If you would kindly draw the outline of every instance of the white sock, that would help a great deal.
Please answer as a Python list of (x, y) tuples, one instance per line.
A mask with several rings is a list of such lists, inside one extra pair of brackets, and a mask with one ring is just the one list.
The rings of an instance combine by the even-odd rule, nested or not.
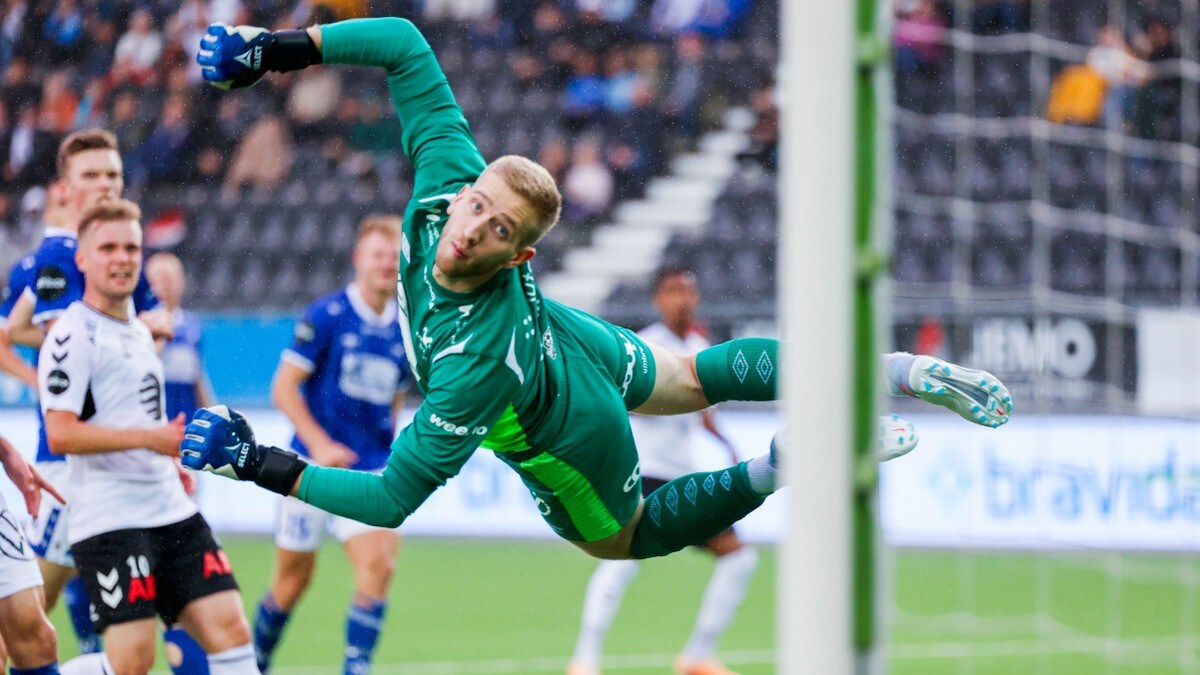
[(894, 396), (911, 396), (911, 390), (909, 386), (911, 370), (918, 356), (905, 352), (894, 352), (884, 356), (885, 362), (885, 375), (889, 393)]
[(58, 672), (62, 675), (112, 675), (115, 671), (108, 659), (107, 655), (101, 652), (79, 656), (61, 665)]
[(586, 593), (580, 632), (573, 658), (575, 662), (597, 667), (600, 663), (604, 640), (622, 600), (625, 590), (639, 572), (640, 566), (637, 560), (605, 560), (600, 563), (589, 581)]
[(704, 661), (712, 658), (718, 641), (728, 627), (745, 598), (748, 586), (758, 564), (758, 556), (754, 548), (744, 547), (737, 551), (717, 559), (715, 569), (706, 588), (697, 621), (682, 656), (691, 661)]
[(208, 662), (210, 675), (258, 675), (260, 671), (257, 666), (253, 644), (248, 643), (222, 652), (208, 654)]
[(769, 455), (762, 455), (747, 461), (747, 475), (752, 490), (761, 495), (768, 495), (776, 492), (778, 481), (778, 469), (771, 464)]

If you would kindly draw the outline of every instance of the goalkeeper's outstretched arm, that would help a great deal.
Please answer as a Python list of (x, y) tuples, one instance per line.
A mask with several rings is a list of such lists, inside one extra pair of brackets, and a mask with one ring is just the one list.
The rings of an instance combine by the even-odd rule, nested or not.
[(452, 175), (477, 176), (484, 167), (468, 125), (430, 46), (416, 26), (406, 19), (385, 17), (351, 20), (297, 30), (270, 32), (258, 27), (212, 25), (203, 39), (197, 59), (206, 80), (219, 87), (230, 89), (252, 86), (268, 71), (289, 72), (320, 63), (380, 67), (387, 71), (389, 91), (402, 129), (402, 148), (414, 165), (417, 174), (434, 165)]

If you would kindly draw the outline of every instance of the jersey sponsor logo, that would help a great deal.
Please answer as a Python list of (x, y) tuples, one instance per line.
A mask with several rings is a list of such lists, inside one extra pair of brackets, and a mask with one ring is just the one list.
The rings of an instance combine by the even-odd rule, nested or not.
[(64, 295), (67, 289), (67, 279), (63, 269), (55, 265), (46, 265), (41, 271), (35, 283), (35, 293), (40, 300), (49, 301), (57, 300)]
[(50, 393), (56, 395), (61, 395), (69, 389), (71, 382), (67, 373), (59, 368), (51, 371), (47, 377), (47, 388)]
[(214, 575), (225, 576), (232, 574), (231, 563), (223, 550), (219, 550), (215, 552), (208, 551), (204, 553), (203, 566), (203, 576), (206, 580)]
[(161, 390), (161, 383), (155, 374), (151, 373), (147, 373), (143, 378), (140, 384), (139, 391), (140, 401), (149, 415), (156, 420), (161, 420), (163, 417), (163, 412)]
[(390, 359), (376, 354), (349, 351), (344, 353), (340, 362), (338, 382), (340, 391), (349, 398), (380, 406), (390, 405), (393, 401), (400, 382), (401, 371), (399, 365)]
[(469, 435), (486, 436), (489, 430), (487, 426), (477, 426), (473, 428), (465, 426), (455, 425), (454, 423), (444, 419), (435, 413), (431, 413), (429, 422), (436, 427), (457, 436), (465, 436)]

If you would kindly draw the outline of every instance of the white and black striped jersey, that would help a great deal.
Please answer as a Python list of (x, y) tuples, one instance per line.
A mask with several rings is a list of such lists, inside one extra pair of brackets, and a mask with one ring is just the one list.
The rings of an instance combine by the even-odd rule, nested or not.
[[(148, 327), (137, 319), (121, 322), (77, 301), (69, 306), (48, 333), (39, 355), (38, 371), (41, 411), (68, 411), (89, 424), (114, 429), (150, 428), (166, 424), (163, 390), (163, 368)], [(196, 507), (183, 491), (174, 460), (144, 448), (116, 452), (69, 456), (71, 500), (67, 509), (71, 544), (113, 530), (156, 527), (178, 522), (196, 513)]]

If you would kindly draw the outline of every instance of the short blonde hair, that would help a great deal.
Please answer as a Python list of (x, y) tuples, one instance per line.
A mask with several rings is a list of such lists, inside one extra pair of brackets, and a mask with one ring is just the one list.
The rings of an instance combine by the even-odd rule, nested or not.
[(85, 151), (97, 149), (119, 151), (117, 138), (113, 133), (102, 129), (89, 129), (75, 132), (66, 137), (60, 144), (56, 159), (59, 178), (66, 177), (69, 161), (74, 155)]
[(95, 223), (133, 220), (140, 223), (142, 213), (137, 204), (125, 199), (118, 199), (113, 201), (100, 203), (85, 211), (80, 219), (77, 232), (78, 239), (82, 240), (89, 231), (94, 228)]
[(515, 155), (505, 155), (491, 162), (483, 173), (494, 172), (518, 195), (525, 199), (535, 211), (537, 222), (532, 231), (525, 233), (523, 245), (533, 245), (556, 225), (560, 217), (562, 198), (554, 179), (546, 169), (530, 159)]
[(373, 233), (378, 233), (397, 243), (402, 239), (402, 220), (399, 216), (384, 214), (373, 214), (365, 217), (362, 221), (355, 241), (356, 245), (369, 235)]

